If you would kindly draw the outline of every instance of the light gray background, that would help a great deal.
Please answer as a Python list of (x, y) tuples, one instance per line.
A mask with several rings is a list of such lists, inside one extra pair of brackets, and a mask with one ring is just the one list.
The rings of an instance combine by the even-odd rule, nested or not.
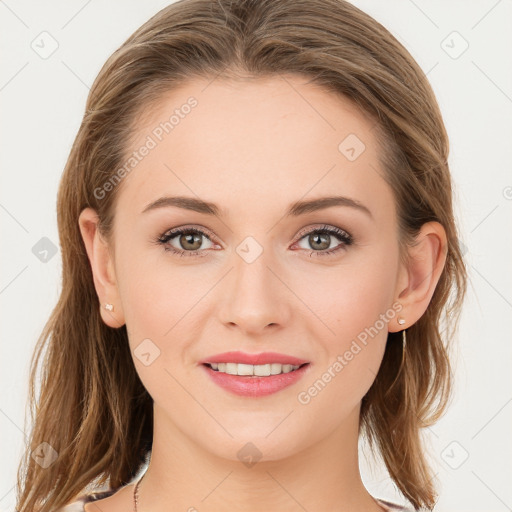
[[(356, 0), (352, 2), (386, 26), (406, 47), (428, 75), (437, 96), (450, 138), (450, 163), (455, 185), (456, 211), (470, 271), (470, 285), (461, 324), (455, 368), (457, 382), (454, 402), (445, 417), (425, 433), (442, 493), (436, 511), (504, 511), (512, 508), (511, 468), (512, 464), (512, 387), (510, 379), (511, 354), (512, 271), (511, 217), (512, 205), (512, 62), (512, 0), (451, 1), (401, 0), (392, 1)], [(161, 0), (137, 1), (65, 0), (45, 2), (0, 1), (0, 33), (3, 61), (0, 67), (1, 133), (1, 159), (0, 220), (2, 232), (2, 263), (0, 267), (0, 287), (2, 356), (0, 360), (1, 390), (0, 417), (1, 446), (0, 511), (14, 511), (15, 470), (24, 448), (24, 405), (26, 400), (29, 361), (34, 344), (57, 299), (60, 288), (60, 252), (45, 256), (32, 248), (45, 236), (57, 247), (56, 200), (58, 182), (81, 120), (89, 88), (106, 59), (134, 30), (169, 2)], [(364, 480), (373, 496), (400, 500), (385, 471), (373, 471), (362, 461)], [(54, 54), (40, 56), (41, 52), (50, 50), (52, 44), (59, 44)]]

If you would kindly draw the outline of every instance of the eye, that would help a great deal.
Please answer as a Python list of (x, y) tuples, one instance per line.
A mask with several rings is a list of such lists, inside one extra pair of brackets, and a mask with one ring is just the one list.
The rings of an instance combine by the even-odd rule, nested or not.
[[(181, 256), (198, 256), (202, 257), (207, 255), (209, 251), (200, 250), (203, 243), (203, 237), (211, 244), (206, 249), (211, 248), (213, 244), (209, 233), (201, 229), (188, 227), (185, 226), (169, 230), (153, 241), (163, 246), (165, 250)], [(334, 226), (324, 225), (315, 229), (303, 230), (299, 235), (299, 241), (295, 244), (299, 244), (304, 238), (306, 243), (313, 249), (309, 250), (310, 256), (328, 256), (341, 250), (347, 246), (352, 245), (354, 241), (352, 236), (345, 231)], [(332, 248), (332, 245), (336, 238), (340, 243)]]
[(206, 251), (199, 250), (203, 242), (201, 238), (205, 238), (212, 244), (210, 237), (205, 231), (196, 228), (184, 227), (180, 227), (168, 231), (159, 237), (156, 242), (164, 246), (165, 250), (170, 251), (181, 256), (202, 256), (206, 255)]
[[(323, 225), (322, 227), (307, 231), (306, 233), (302, 232), (300, 234), (300, 239), (298, 243), (304, 239), (306, 244), (307, 244), (314, 249), (310, 251), (310, 256), (316, 255), (317, 256), (329, 256), (343, 249), (347, 246), (352, 245), (354, 241), (352, 236), (350, 234), (343, 230), (334, 226)], [(333, 247), (332, 243), (336, 241), (332, 238), (338, 239), (341, 243)]]

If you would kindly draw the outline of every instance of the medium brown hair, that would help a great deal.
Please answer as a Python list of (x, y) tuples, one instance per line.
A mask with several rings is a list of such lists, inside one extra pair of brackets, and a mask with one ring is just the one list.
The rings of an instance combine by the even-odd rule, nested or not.
[[(112, 489), (128, 484), (142, 468), (152, 444), (153, 404), (134, 367), (125, 326), (115, 330), (102, 322), (90, 265), (78, 225), (79, 214), (88, 206), (99, 214), (101, 233), (110, 238), (117, 187), (100, 199), (95, 194), (124, 162), (136, 119), (164, 93), (194, 78), (269, 77), (295, 73), (349, 100), (374, 122), (385, 179), (392, 188), (396, 202), (401, 253), (406, 262), (407, 251), (424, 222), (439, 221), (447, 233), (446, 263), (425, 314), (407, 330), (407, 351), (402, 367), (401, 333), (390, 333), (379, 374), (361, 404), (360, 430), (379, 451), (396, 486), (415, 507), (433, 507), (437, 497), (423, 449), (420, 429), (435, 422), (444, 411), (452, 388), (448, 353), (459, 319), (467, 278), (452, 207), (452, 188), (448, 162), (448, 138), (436, 99), (424, 73), (405, 48), (379, 22), (344, 0), (183, 0), (165, 7), (137, 30), (104, 64), (89, 93), (84, 116), (61, 179), (57, 202), (58, 223), (62, 258), (62, 293), (38, 341), (31, 362), (29, 400), (32, 423), (27, 452), (18, 469), (18, 512), (51, 511), (67, 503), (91, 485), (108, 483)], [(59, 456), (48, 468), (41, 467), (30, 455), (47, 442)], [(41, 388), (37, 403), (34, 385), (39, 378)], [(447, 320), (442, 339), (441, 320)]]

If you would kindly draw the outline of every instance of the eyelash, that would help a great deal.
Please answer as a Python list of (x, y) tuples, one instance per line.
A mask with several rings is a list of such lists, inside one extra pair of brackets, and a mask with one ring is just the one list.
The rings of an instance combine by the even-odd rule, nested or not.
[[(301, 232), (296, 243), (303, 239), (304, 237), (313, 233), (334, 235), (339, 241), (343, 243), (331, 249), (327, 249), (320, 251), (310, 250), (310, 258), (314, 254), (319, 257), (330, 256), (342, 249), (355, 243), (353, 237), (349, 233), (334, 226), (325, 225), (320, 228), (310, 229), (309, 231)], [(164, 251), (169, 251), (180, 256), (194, 256), (203, 257), (207, 255), (207, 251), (202, 250), (190, 251), (179, 250), (167, 244), (170, 240), (183, 233), (192, 234), (201, 234), (211, 241), (211, 239), (207, 232), (197, 228), (181, 227), (165, 232), (154, 240), (155, 243), (164, 246)]]

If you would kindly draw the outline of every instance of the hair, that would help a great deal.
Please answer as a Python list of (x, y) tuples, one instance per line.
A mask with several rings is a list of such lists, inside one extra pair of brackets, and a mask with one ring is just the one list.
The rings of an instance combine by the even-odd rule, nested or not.
[[(94, 482), (116, 489), (130, 482), (142, 468), (151, 449), (153, 430), (153, 400), (138, 377), (130, 352), (126, 327), (110, 328), (102, 320), (91, 269), (77, 220), (83, 208), (90, 207), (98, 213), (100, 233), (111, 241), (114, 208), (119, 186), (100, 199), (95, 194), (125, 161), (136, 120), (165, 93), (195, 78), (245, 79), (297, 75), (348, 101), (372, 119), (385, 179), (392, 188), (396, 204), (400, 255), (404, 262), (424, 222), (437, 221), (444, 227), (447, 237), (446, 262), (430, 302), (423, 316), (407, 330), (407, 347), (403, 362), (401, 333), (389, 333), (382, 364), (372, 386), (360, 403), (360, 434), (366, 435), (373, 452), (379, 452), (394, 483), (415, 509), (433, 507), (437, 498), (431, 470), (425, 457), (421, 429), (438, 421), (451, 397), (452, 385), (449, 350), (456, 331), (466, 289), (467, 274), (452, 208), (452, 186), (448, 162), (448, 138), (434, 93), (423, 71), (397, 39), (377, 21), (345, 0), (182, 0), (164, 8), (133, 33), (106, 61), (89, 92), (84, 116), (62, 175), (57, 200), (57, 214), (62, 260), (62, 289), (57, 303), (38, 340), (31, 361), (29, 391), (31, 432), (17, 475), (17, 512), (50, 511), (63, 506)], [(57, 458), (44, 468), (31, 455), (45, 442), (56, 452)], [(37, 402), (35, 387), (39, 367), (41, 388)]]

